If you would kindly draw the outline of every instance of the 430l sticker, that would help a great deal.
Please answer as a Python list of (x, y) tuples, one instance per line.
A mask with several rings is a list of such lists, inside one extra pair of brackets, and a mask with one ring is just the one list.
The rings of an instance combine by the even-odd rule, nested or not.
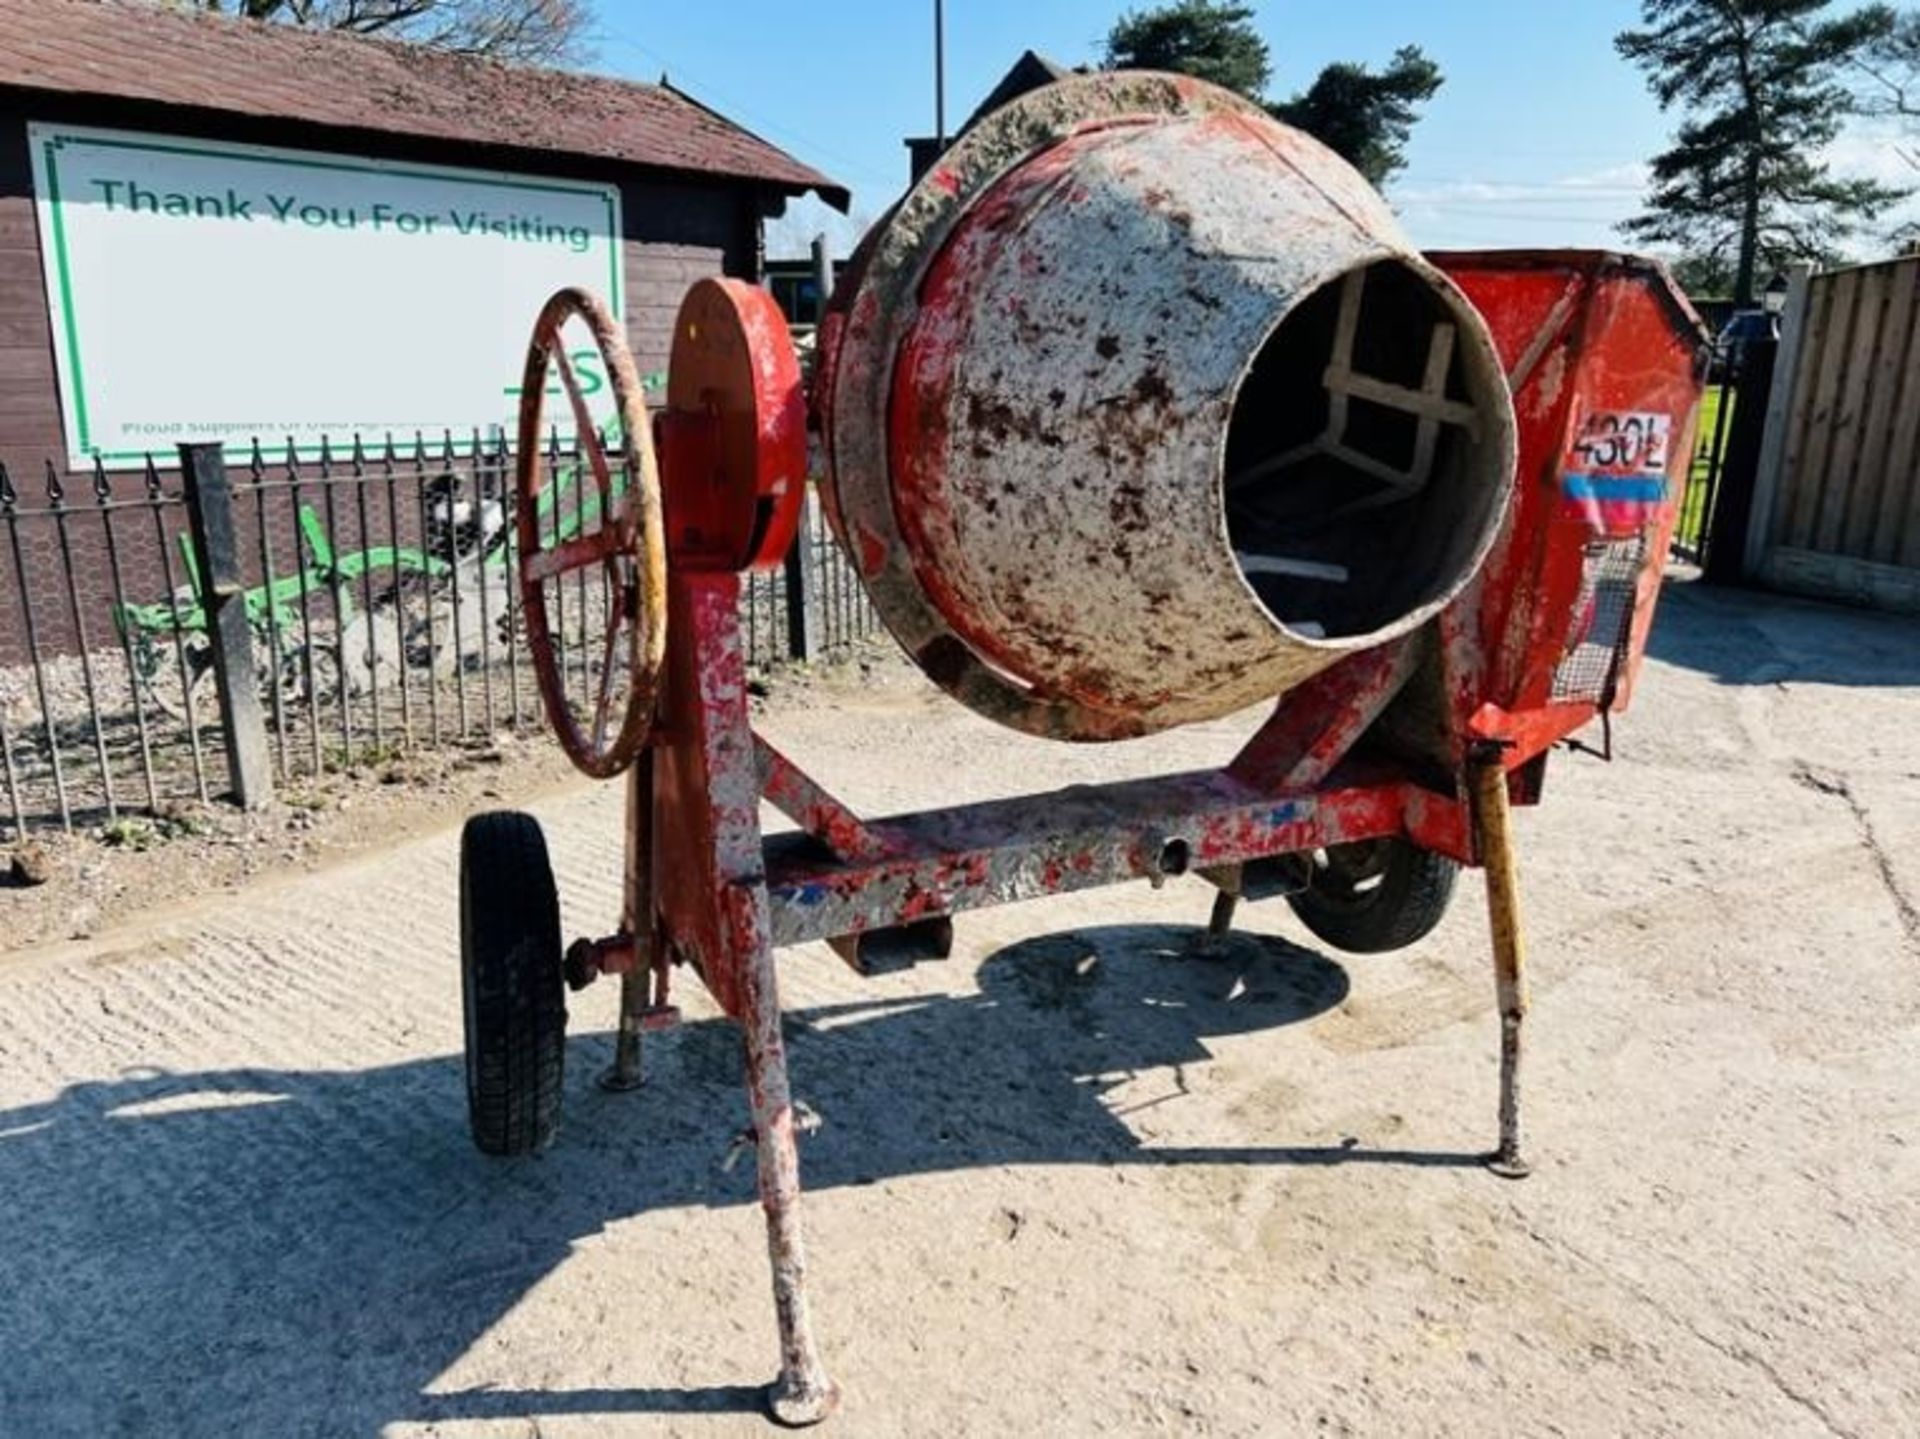
[(1600, 411), (1586, 416), (1570, 448), (1571, 467), (1590, 473), (1637, 474), (1664, 473), (1668, 463), (1672, 428), (1671, 415), (1657, 413)]

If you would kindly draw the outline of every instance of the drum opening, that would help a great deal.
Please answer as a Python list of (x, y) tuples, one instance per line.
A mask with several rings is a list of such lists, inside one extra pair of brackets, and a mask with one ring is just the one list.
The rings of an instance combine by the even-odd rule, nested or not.
[(1277, 325), (1242, 378), (1228, 430), (1224, 498), (1228, 537), (1243, 577), (1278, 624), (1303, 639), (1348, 639), (1380, 631), (1445, 601), (1467, 581), (1490, 540), (1508, 487), (1504, 381), (1488, 349), (1461, 341), (1462, 327), (1479, 323), (1460, 299), (1407, 262), (1386, 259), (1351, 271), (1316, 290)]

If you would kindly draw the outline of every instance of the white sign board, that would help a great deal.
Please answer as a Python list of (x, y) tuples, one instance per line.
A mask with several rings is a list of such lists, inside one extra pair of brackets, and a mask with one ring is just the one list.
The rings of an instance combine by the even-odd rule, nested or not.
[[(620, 196), (613, 186), (35, 123), (29, 127), (45, 277), (53, 319), (67, 446), (73, 464), (131, 467), (184, 441), (223, 441), (243, 454), (257, 440), (271, 457), (361, 439), (370, 446), (513, 428), (527, 340), (541, 303), (563, 285), (585, 286), (622, 314)], [(548, 402), (548, 419), (567, 432), (567, 407)], [(597, 388), (598, 373), (582, 373), (583, 387)]]

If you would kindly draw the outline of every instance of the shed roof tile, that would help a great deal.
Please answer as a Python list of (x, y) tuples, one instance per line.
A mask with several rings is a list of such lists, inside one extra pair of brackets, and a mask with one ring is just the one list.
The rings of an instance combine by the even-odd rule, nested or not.
[(844, 210), (847, 192), (825, 176), (668, 86), (505, 63), (395, 42), (116, 0), (0, 0), (0, 89), (68, 95), (90, 95), (544, 153), (592, 157), (629, 165), (760, 182), (791, 192), (814, 190)]

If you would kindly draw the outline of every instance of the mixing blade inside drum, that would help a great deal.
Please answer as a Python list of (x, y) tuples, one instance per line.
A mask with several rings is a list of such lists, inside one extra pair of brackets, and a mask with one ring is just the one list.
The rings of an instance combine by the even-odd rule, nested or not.
[(1237, 393), (1227, 444), (1225, 499), (1228, 534), (1242, 573), (1274, 619), (1306, 639), (1362, 635), (1446, 592), (1481, 539), (1485, 489), (1472, 472), (1480, 424), (1463, 380), (1455, 316), (1431, 281), (1391, 259), (1351, 272), (1323, 287), (1287, 315), (1257, 355)]

